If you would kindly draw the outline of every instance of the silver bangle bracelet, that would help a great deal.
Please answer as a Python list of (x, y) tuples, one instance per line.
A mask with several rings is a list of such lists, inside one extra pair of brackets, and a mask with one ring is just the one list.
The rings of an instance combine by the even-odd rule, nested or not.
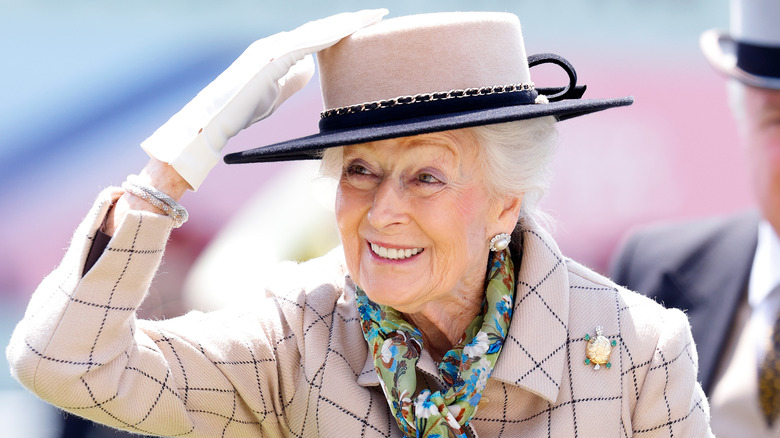
[(166, 194), (155, 188), (147, 184), (141, 183), (137, 175), (129, 175), (126, 181), (122, 184), (122, 188), (127, 192), (146, 201), (157, 208), (163, 211), (173, 219), (175, 228), (179, 227), (188, 220), (188, 212), (182, 205)]

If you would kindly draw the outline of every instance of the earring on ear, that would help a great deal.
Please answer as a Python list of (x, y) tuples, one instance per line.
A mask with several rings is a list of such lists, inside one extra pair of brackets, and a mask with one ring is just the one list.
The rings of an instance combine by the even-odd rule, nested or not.
[(510, 242), (511, 238), (510, 234), (504, 233), (499, 233), (493, 237), (490, 241), (489, 247), (491, 251), (496, 251), (494, 252), (502, 251), (507, 248)]

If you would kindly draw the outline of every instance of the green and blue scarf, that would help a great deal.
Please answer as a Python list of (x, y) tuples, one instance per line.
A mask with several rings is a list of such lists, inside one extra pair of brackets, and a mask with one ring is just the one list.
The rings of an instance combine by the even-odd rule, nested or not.
[(363, 334), (373, 354), (374, 366), (391, 409), (401, 430), (408, 436), (432, 438), (439, 437), (466, 437), (463, 426), (467, 425), (475, 413), (485, 387), (495, 365), (505, 340), (512, 315), (515, 284), (513, 264), (508, 250), (492, 252), (485, 296), (479, 313), (467, 328), (461, 341), (445, 354), (438, 366), (439, 375), (448, 389), (444, 392), (425, 389), (416, 394), (417, 384), (416, 365), (423, 347), (423, 339), (419, 330), (403, 318), (401, 313), (390, 307), (377, 304), (369, 300), (364, 291), (357, 287), (356, 299), (362, 323)]

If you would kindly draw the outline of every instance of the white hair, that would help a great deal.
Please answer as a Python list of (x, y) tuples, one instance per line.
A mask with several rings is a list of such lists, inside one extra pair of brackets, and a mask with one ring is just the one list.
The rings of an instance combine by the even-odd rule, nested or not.
[(546, 117), (480, 126), (471, 128), (482, 148), (480, 155), (488, 187), (492, 195), (509, 194), (523, 197), (521, 211), (518, 224), (522, 225), (523, 219), (530, 218), (544, 224), (550, 223), (550, 218), (537, 207), (549, 187), (550, 173), (549, 168), (557, 143), (557, 133), (554, 116)]
[[(552, 222), (547, 215), (539, 210), (538, 203), (548, 189), (550, 176), (549, 167), (557, 142), (557, 134), (554, 116), (545, 117), (465, 128), (471, 130), (481, 147), (479, 157), (482, 170), (486, 176), (489, 191), (492, 196), (498, 196), (504, 194), (523, 196), (521, 211), (518, 222), (520, 227), (526, 219), (532, 219), (544, 225), (548, 225)], [(342, 171), (342, 147), (328, 148), (322, 155), (321, 172), (325, 177), (339, 178)]]

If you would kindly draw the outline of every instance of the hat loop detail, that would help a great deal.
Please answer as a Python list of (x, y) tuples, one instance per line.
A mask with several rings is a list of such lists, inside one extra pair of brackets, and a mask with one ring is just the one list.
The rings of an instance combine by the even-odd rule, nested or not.
[(581, 94), (574, 96), (577, 86), (577, 76), (574, 67), (564, 58), (558, 55), (551, 53), (542, 53), (533, 55), (527, 57), (529, 68), (539, 64), (550, 63), (560, 66), (566, 73), (568, 75), (569, 81), (568, 85), (556, 93), (546, 96), (549, 102), (553, 102), (563, 100), (569, 98), (579, 98)]

